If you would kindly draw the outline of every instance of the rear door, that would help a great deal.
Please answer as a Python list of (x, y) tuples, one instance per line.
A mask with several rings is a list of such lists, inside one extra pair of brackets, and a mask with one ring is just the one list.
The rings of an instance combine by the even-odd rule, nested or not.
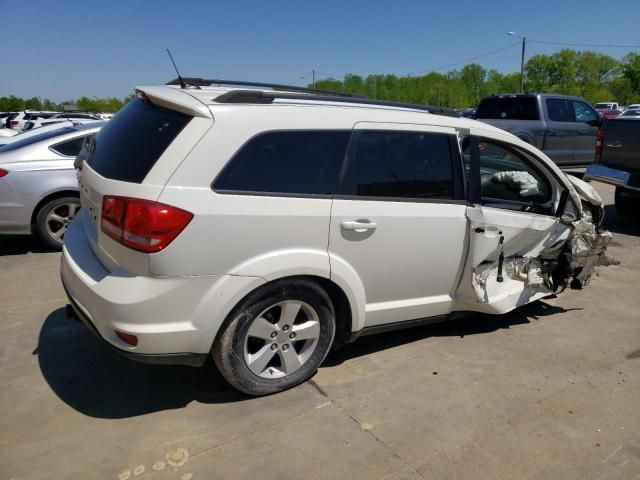
[(469, 252), (462, 279), (457, 292), (455, 309), (497, 313), (503, 313), (552, 293), (547, 267), (547, 260), (554, 258), (568, 237), (570, 228), (560, 222), (556, 214), (564, 196), (562, 186), (532, 153), (516, 147), (508, 142), (473, 135), (462, 140), (462, 149), (469, 180), (469, 204), (466, 211), (469, 227)]
[(332, 274), (339, 268), (354, 272), (365, 292), (365, 327), (441, 315), (449, 312), (464, 253), (466, 226), (461, 164), (454, 130), (450, 128), (402, 124), (370, 123), (363, 122), (355, 125), (341, 184), (333, 201), (329, 242)]
[(567, 165), (573, 163), (573, 153), (577, 131), (574, 119), (572, 106), (565, 98), (545, 98), (543, 101), (543, 107), (546, 111), (545, 117), (546, 123), (544, 151), (553, 161), (559, 165)]
[(574, 114), (575, 123), (575, 127), (577, 135), (574, 144), (573, 162), (577, 164), (585, 164), (593, 163), (595, 155), (595, 144), (599, 123), (599, 118), (597, 112), (586, 103), (578, 100), (569, 100)]

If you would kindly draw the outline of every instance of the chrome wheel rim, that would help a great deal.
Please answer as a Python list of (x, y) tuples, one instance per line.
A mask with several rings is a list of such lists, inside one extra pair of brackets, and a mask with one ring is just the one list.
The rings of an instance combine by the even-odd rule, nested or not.
[(320, 334), (320, 322), (317, 312), (307, 303), (297, 300), (287, 300), (273, 304), (254, 318), (247, 332), (244, 342), (244, 357), (247, 367), (256, 375), (262, 378), (271, 379), (281, 378), (291, 374), (303, 366), (313, 354), (317, 346)]
[(62, 243), (64, 235), (67, 229), (69, 224), (76, 214), (80, 207), (79, 203), (75, 202), (67, 202), (56, 205), (48, 212), (45, 218), (46, 231), (50, 238), (57, 242)]

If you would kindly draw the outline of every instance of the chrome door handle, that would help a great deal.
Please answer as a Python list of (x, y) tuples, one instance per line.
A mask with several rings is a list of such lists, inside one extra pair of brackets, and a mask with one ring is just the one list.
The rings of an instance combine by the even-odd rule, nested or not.
[(358, 232), (363, 232), (369, 230), (374, 230), (377, 228), (377, 224), (372, 222), (354, 221), (342, 221), (341, 224), (341, 228), (345, 230), (350, 230)]
[(558, 132), (557, 130), (549, 129), (551, 130), (547, 130), (547, 134), (550, 136), (556, 136)]
[(612, 143), (605, 143), (605, 147), (612, 148), (620, 148), (623, 146), (621, 142), (620, 141), (616, 141)]

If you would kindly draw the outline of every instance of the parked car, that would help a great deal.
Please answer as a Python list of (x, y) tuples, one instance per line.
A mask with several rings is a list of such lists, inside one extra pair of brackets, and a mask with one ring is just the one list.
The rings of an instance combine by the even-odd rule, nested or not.
[(24, 132), (35, 129), (56, 124), (60, 126), (67, 124), (81, 124), (93, 122), (100, 121), (95, 119), (73, 118), (52, 118), (50, 119), (42, 119), (30, 120), (26, 122), (23, 126), (22, 132)]
[(49, 118), (59, 112), (43, 111), (25, 110), (25, 111), (16, 113), (15, 115), (10, 116), (7, 127), (17, 130), (22, 130), (24, 123), (30, 120), (39, 119), (44, 119)]
[(79, 198), (77, 180), (73, 164), (84, 140), (98, 131), (103, 123), (95, 123), (87, 125), (70, 126), (26, 137), (0, 148), (0, 234), (36, 234), (50, 247), (60, 249), (68, 224), (79, 208)]
[(615, 197), (615, 205), (617, 210), (624, 215), (638, 215), (640, 211), (640, 117), (630, 117), (622, 116), (615, 119), (604, 122), (598, 134), (598, 140), (596, 148), (596, 163), (588, 167), (584, 176), (585, 180), (596, 180), (616, 186)]
[(640, 117), (640, 107), (636, 108), (630, 108), (625, 110), (620, 116), (620, 117), (629, 118), (636, 118)]
[(99, 116), (87, 113), (77, 112), (79, 113), (58, 113), (49, 117), (52, 119), (68, 119), (89, 120), (102, 120)]
[(52, 132), (57, 131), (53, 136), (69, 132), (68, 127), (71, 127), (85, 123), (89, 123), (89, 121), (73, 121), (75, 122), (66, 121), (64, 122), (57, 122), (53, 124), (46, 125), (28, 130), (16, 131), (11, 129), (7, 129), (16, 133), (12, 136), (6, 137), (0, 137), (0, 147), (38, 135), (48, 132)]
[(599, 102), (594, 105), (595, 110), (620, 110), (620, 105), (616, 102)]
[(144, 362), (201, 365), (211, 354), (217, 367), (234, 387), (257, 396), (289, 388), (312, 377), (332, 346), (347, 343), (363, 335), (443, 320), (463, 311), (503, 313), (567, 287), (584, 287), (612, 236), (598, 227), (602, 202), (590, 185), (564, 175), (546, 155), (531, 145), (491, 125), (460, 118), (445, 109), (363, 99), (337, 94), (317, 95), (292, 86), (291, 91), (213, 87), (200, 78), (200, 89), (184, 89), (174, 86), (145, 87), (97, 134), (78, 159), (82, 209), (66, 232), (60, 274), (74, 313), (100, 338), (131, 358)]
[(585, 166), (593, 162), (595, 140), (600, 120), (595, 110), (583, 98), (553, 94), (507, 94), (487, 96), (480, 103), (476, 112), (477, 119), (508, 131), (524, 141), (540, 149), (561, 167)]

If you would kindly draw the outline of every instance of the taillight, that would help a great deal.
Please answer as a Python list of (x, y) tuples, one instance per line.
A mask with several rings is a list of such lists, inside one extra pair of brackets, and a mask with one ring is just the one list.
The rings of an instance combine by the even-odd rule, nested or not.
[(18, 125), (19, 121), (20, 120), (11, 120), (10, 122), (11, 126), (15, 126)]
[(604, 123), (599, 129), (597, 133), (596, 141), (595, 146), (595, 157), (597, 161), (601, 157), (602, 151), (602, 146), (604, 142), (605, 138), (605, 132)]
[(123, 245), (138, 251), (149, 253), (158, 252), (170, 244), (184, 229), (193, 218), (193, 214), (184, 210), (168, 205), (152, 201), (124, 197), (104, 196), (102, 206), (101, 231)]
[(3, 169), (0, 169), (0, 178), (1, 178), (7, 175), (9, 172)]

